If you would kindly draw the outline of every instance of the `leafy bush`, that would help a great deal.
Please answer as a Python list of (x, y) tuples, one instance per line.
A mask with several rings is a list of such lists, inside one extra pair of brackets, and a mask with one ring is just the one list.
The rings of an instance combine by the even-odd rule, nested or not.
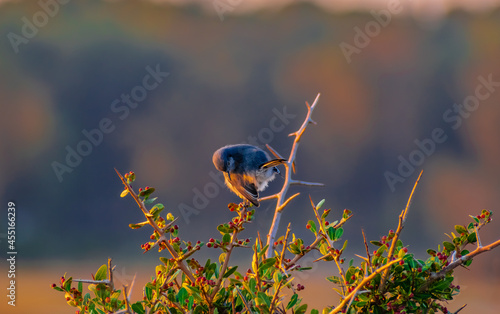
[[(460, 287), (453, 284), (453, 270), (461, 265), (469, 266), (475, 256), (500, 245), (500, 240), (486, 246), (481, 245), (478, 231), (491, 221), (492, 212), (484, 210), (467, 225), (457, 225), (449, 235), (450, 241), (445, 241), (435, 249), (426, 250), (429, 255), (426, 261), (417, 259), (398, 237), (403, 229), (412, 196), (422, 172), (416, 182), (405, 209), (401, 213), (396, 231), (391, 230), (379, 240), (369, 242), (376, 248), (372, 253), (365, 238), (366, 257), (358, 255), (362, 260), (359, 266), (355, 266), (352, 258), (346, 266), (344, 251), (347, 245), (347, 239), (340, 244), (345, 224), (352, 216), (350, 209), (335, 214), (329, 209), (322, 210), (324, 199), (315, 205), (311, 199), (311, 206), (316, 218), (307, 222), (305, 226), (316, 238), (308, 246), (293, 234), (289, 224), (284, 236), (276, 237), (277, 229), (282, 211), (298, 193), (286, 199), (287, 188), (293, 184), (315, 186), (322, 184), (291, 179), (295, 166), (294, 162), (299, 141), (308, 124), (313, 122), (311, 115), (318, 101), (319, 94), (311, 107), (306, 103), (308, 110), (306, 118), (299, 130), (292, 134), (295, 138), (287, 163), (283, 188), (279, 193), (260, 200), (277, 198), (275, 215), (265, 244), (258, 235), (254, 241), (241, 235), (246, 225), (254, 219), (255, 210), (244, 204), (229, 204), (229, 210), (235, 214), (231, 220), (218, 226), (219, 235), (205, 242), (201, 241), (194, 243), (181, 240), (181, 232), (172, 213), (161, 215), (165, 207), (153, 198), (154, 188), (146, 187), (135, 192), (130, 185), (136, 178), (132, 171), (123, 176), (117, 172), (125, 187), (121, 197), (131, 195), (145, 216), (145, 221), (128, 225), (134, 230), (148, 225), (153, 228), (150, 240), (141, 246), (144, 252), (154, 249), (169, 251), (166, 257), (161, 257), (154, 276), (143, 288), (143, 299), (135, 302), (130, 301), (130, 287), (123, 286), (123, 290), (115, 288), (111, 260), (99, 268), (91, 280), (75, 280), (71, 277), (61, 276), (59, 285), (52, 283), (52, 288), (63, 293), (69, 305), (77, 308), (77, 313), (295, 313), (305, 313), (309, 307), (299, 295), (304, 286), (294, 283), (293, 273), (308, 271), (297, 263), (312, 251), (319, 251), (322, 256), (315, 261), (333, 262), (337, 275), (326, 277), (340, 296), (338, 304), (323, 309), (322, 313), (434, 313), (439, 312), (452, 313), (443, 305), (443, 301), (452, 300), (460, 291)], [(250, 269), (245, 271), (230, 263), (233, 250), (249, 249), (253, 251)], [(218, 261), (200, 260), (194, 257), (204, 247), (220, 250)], [(268, 145), (269, 150), (278, 158), (282, 157)], [(465, 248), (471, 244), (477, 244), (471, 252)], [(89, 292), (84, 294), (83, 283), (88, 284)], [(309, 313), (320, 313), (315, 309), (311, 309)]]
[[(179, 229), (172, 214), (160, 215), (165, 207), (151, 198), (155, 188), (139, 189), (138, 194), (128, 185), (135, 180), (135, 174), (131, 172), (122, 177), (125, 187), (122, 197), (131, 194), (145, 214), (146, 221), (129, 225), (134, 230), (148, 225), (154, 228), (149, 241), (141, 246), (145, 252), (155, 248), (169, 251), (169, 257), (161, 257), (153, 278), (143, 287), (143, 299), (134, 303), (130, 302), (126, 290), (114, 289), (111, 262), (99, 268), (88, 286), (90, 292), (84, 295), (82, 280), (75, 287), (73, 278), (62, 276), (60, 285), (53, 284), (53, 288), (64, 293), (68, 304), (79, 309), (78, 313), (269, 313), (305, 313), (308, 307), (299, 295), (304, 286), (293, 284), (293, 272), (308, 271), (296, 263), (312, 250), (319, 250), (322, 255), (318, 260), (334, 262), (340, 274), (327, 277), (341, 297), (339, 305), (323, 309), (323, 313), (433, 313), (439, 311), (450, 313), (440, 302), (451, 299), (460, 292), (460, 287), (453, 284), (453, 269), (460, 265), (469, 266), (474, 256), (500, 244), (499, 240), (488, 247), (479, 246), (477, 231), (491, 221), (492, 212), (484, 210), (466, 226), (457, 225), (450, 235), (450, 241), (444, 241), (436, 250), (428, 249), (429, 259), (417, 260), (399, 238), (407, 209), (401, 214), (398, 230), (389, 232), (378, 240), (369, 242), (377, 248), (370, 253), (367, 246), (366, 255), (359, 266), (355, 266), (352, 260), (346, 265), (343, 253), (347, 245), (347, 239), (339, 250), (336, 244), (343, 236), (343, 226), (352, 216), (351, 211), (345, 209), (334, 222), (327, 219), (332, 213), (331, 209), (321, 210), (324, 200), (315, 205), (311, 202), (317, 221), (309, 220), (305, 226), (316, 238), (311, 244), (305, 245), (303, 240), (292, 234), (289, 226), (285, 235), (275, 241), (272, 257), (265, 256), (268, 248), (259, 237), (254, 241), (239, 237), (246, 224), (254, 220), (255, 210), (242, 205), (229, 204), (229, 211), (236, 213), (232, 220), (217, 226), (219, 237), (193, 243), (181, 239)], [(230, 265), (230, 257), (235, 249), (253, 249), (251, 268), (243, 272), (237, 265)], [(221, 251), (218, 261), (200, 261), (192, 256), (204, 246)], [(466, 245), (478, 243), (477, 248), (472, 252), (466, 251)], [(311, 313), (320, 313), (312, 308)]]

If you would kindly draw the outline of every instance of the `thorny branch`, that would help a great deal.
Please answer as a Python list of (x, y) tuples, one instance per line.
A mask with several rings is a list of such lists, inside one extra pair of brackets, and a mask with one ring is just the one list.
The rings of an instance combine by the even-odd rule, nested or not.
[[(312, 120), (311, 116), (313, 111), (317, 106), (320, 95), (319, 92), (311, 106), (307, 101), (306, 104), (308, 111), (305, 120), (299, 129), (295, 132), (290, 134), (289, 136), (295, 136), (291, 151), (286, 163), (284, 163), (285, 169), (285, 180), (281, 191), (276, 194), (262, 198), (261, 201), (276, 198), (277, 202), (274, 216), (267, 238), (267, 243), (268, 247), (266, 255), (269, 258), (272, 254), (274, 250), (274, 244), (281, 216), (283, 210), (293, 198), (299, 195), (299, 192), (287, 198), (286, 197), (288, 190), (291, 185), (322, 186), (324, 185), (320, 183), (309, 182), (292, 179), (292, 171), (295, 172), (295, 160), (301, 137), (310, 123), (316, 124), (316, 122)], [(276, 158), (283, 158), (278, 152), (268, 145), (266, 145)]]
[[(413, 195), (421, 177), (423, 172), (423, 169), (419, 175), (415, 183), (405, 208), (401, 213), (399, 217), (399, 223), (393, 239), (392, 240), (391, 246), (389, 250), (387, 259), (389, 262), (392, 258), (395, 249), (401, 232), (404, 227), (404, 222), (405, 224), (407, 214), (410, 206)], [(381, 280), (379, 287), (379, 293), (384, 291), (387, 279), (388, 278), (390, 269), (388, 267), (383, 274)]]

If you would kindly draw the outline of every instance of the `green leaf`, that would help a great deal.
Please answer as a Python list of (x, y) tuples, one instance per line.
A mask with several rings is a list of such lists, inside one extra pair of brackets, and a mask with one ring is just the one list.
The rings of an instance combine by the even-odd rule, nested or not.
[(437, 252), (435, 250), (429, 249), (428, 248), (427, 252), (429, 255), (434, 256), (435, 256)]
[(473, 220), (477, 223), (479, 223), (480, 222), (478, 218), (475, 216), (469, 215), (472, 219), (473, 217)]
[(200, 290), (198, 287), (194, 287), (189, 284), (185, 284), (187, 283), (183, 284), (183, 288), (184, 288), (190, 293), (188, 294), (194, 295), (198, 295), (199, 298)]
[(237, 270), (238, 266), (235, 266), (227, 270), (225, 274), (224, 273), (223, 278), (227, 278), (228, 277), (232, 274)]
[(296, 245), (292, 243), (290, 243), (288, 249), (292, 254), (300, 254), (301, 252), (300, 248)]
[(97, 281), (105, 280), (107, 277), (107, 265), (105, 264), (98, 269), (94, 277)]
[(144, 201), (144, 204), (147, 205), (154, 203), (156, 201), (157, 197), (153, 197), (155, 198), (149, 198)]
[(316, 206), (316, 210), (319, 210), (323, 205), (325, 201), (325, 199), (322, 199)]
[(339, 227), (340, 228), (336, 229), (335, 233), (335, 237), (334, 241), (336, 241), (342, 237), (343, 233), (343, 228)]
[(286, 307), (286, 310), (288, 310), (294, 306), (297, 302), (298, 298), (298, 294), (293, 294), (293, 295), (290, 300)]
[[(327, 217), (331, 210), (332, 209), (328, 209), (324, 210), (324, 211), (321, 216), (321, 220), (323, 220)], [(335, 223), (337, 222), (333, 223), (331, 224), (333, 225), (337, 224)]]
[(153, 289), (149, 286), (147, 284), (144, 288), (144, 292), (146, 297), (146, 299), (150, 301), (152, 297), (153, 293)]
[(187, 290), (183, 287), (181, 287), (178, 292), (176, 298), (180, 304), (184, 304), (185, 301), (188, 297), (189, 296)]
[(453, 280), (453, 277), (448, 277), (440, 281), (439, 281), (435, 284), (434, 284), (430, 290), (437, 291), (441, 291), (449, 287), (449, 286)]
[(255, 278), (251, 278), (249, 281), (249, 285), (250, 291), (251, 293), (255, 293), (256, 289), (256, 284), (257, 286)]
[(139, 194), (140, 197), (147, 197), (152, 194), (155, 190), (155, 188), (150, 188), (146, 190), (142, 190)]
[(455, 245), (449, 242), (445, 241), (444, 240), (443, 245), (445, 248), (447, 250), (451, 252), (451, 251), (455, 250)]
[(331, 227), (328, 227), (327, 230), (328, 235), (330, 239), (330, 240), (335, 241), (335, 236), (336, 232), (335, 228)]
[(86, 293), (83, 298), (83, 304), (87, 304), (91, 298), (90, 293)]
[(164, 209), (164, 205), (159, 203), (159, 204), (154, 205), (149, 212), (150, 212), (151, 215), (156, 219), (159, 215)]
[(270, 307), (271, 301), (268, 296), (264, 293), (260, 291), (257, 293), (258, 297), (258, 298), (262, 299), (265, 303), (267, 307)]
[(277, 271), (275, 272), (274, 272), (273, 276), (273, 280), (275, 284), (279, 283), (283, 279), (283, 275), (278, 271)]
[(300, 271), (309, 270), (313, 268), (311, 267), (298, 267), (294, 269), (296, 269), (296, 270)]
[(294, 310), (294, 314), (302, 314), (306, 312), (307, 308), (307, 304), (304, 304), (300, 306)]
[(308, 223), (309, 227), (310, 225), (310, 230), (315, 234), (317, 234), (317, 231), (315, 222), (311, 220), (309, 220)]
[(378, 241), (370, 241), (370, 243), (374, 245), (379, 247), (383, 245), (384, 245), (384, 244)]
[(315, 309), (312, 309), (311, 312), (311, 314), (319, 314), (319, 311)]
[(342, 282), (342, 281), (339, 277), (335, 276), (330, 276), (325, 278), (327, 279), (327, 280), (335, 284), (341, 284)]
[(191, 311), (194, 303), (194, 298), (191, 294), (189, 297), (188, 306), (188, 310)]
[(128, 195), (129, 194), (129, 190), (126, 188), (121, 192), (120, 197), (124, 197)]
[(377, 252), (377, 255), (381, 255), (384, 252), (388, 250), (388, 249), (387, 245), (385, 245), (381, 246), (380, 248), (378, 248), (376, 252)]
[(467, 234), (468, 233), (466, 228), (464, 226), (460, 225), (455, 225), (455, 229), (457, 233), (461, 235), (463, 233)]
[(467, 240), (469, 243), (473, 243), (477, 242), (477, 240), (476, 233), (474, 232), (472, 233), (467, 236)]
[(63, 285), (64, 290), (69, 292), (71, 288), (72, 282), (72, 277), (67, 278), (64, 282)]
[[(214, 267), (214, 276), (217, 278), (219, 278), (219, 271), (220, 271), (218, 267), (217, 267), (215, 263), (211, 265), (215, 266)], [(222, 268), (222, 264), (220, 267)]]
[(83, 284), (80, 280), (80, 282), (78, 282), (78, 290), (81, 294), (83, 290)]
[(222, 224), (218, 226), (217, 225), (217, 230), (222, 234), (224, 235), (225, 234), (231, 231), (230, 230), (230, 229), (228, 224)]
[(343, 246), (341, 250), (341, 252), (343, 252), (347, 246), (348, 242), (348, 240), (345, 240)]
[(274, 256), (273, 258), (269, 258), (263, 261), (261, 265), (260, 266), (260, 270), (262, 271), (272, 266), (276, 263), (276, 259)]
[(231, 240), (231, 235), (229, 233), (225, 233), (222, 238), (222, 242), (225, 243), (229, 244)]
[(145, 314), (145, 311), (143, 306), (141, 302), (137, 302), (133, 304), (132, 303), (132, 307), (131, 305), (133, 311), (139, 314)]

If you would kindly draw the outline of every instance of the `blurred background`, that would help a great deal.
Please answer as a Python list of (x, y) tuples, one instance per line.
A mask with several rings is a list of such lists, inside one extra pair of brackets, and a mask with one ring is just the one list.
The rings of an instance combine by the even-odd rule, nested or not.
[[(123, 173), (134, 170), (138, 178), (134, 187), (155, 186), (158, 199), (178, 219), (183, 239), (197, 241), (219, 236), (215, 228), (232, 217), (226, 205), (239, 199), (219, 184), (211, 156), (222, 145), (249, 142), (263, 147), (268, 144), (287, 157), (293, 140), (287, 135), (299, 128), (307, 112), (305, 104), (322, 93), (313, 116), (318, 125), (310, 125), (302, 139), (296, 161), (297, 179), (325, 183), (323, 188), (295, 187), (289, 193), (301, 192), (283, 214), (280, 235), (290, 221), (295, 235), (313, 241), (304, 224), (314, 216), (307, 196), (317, 202), (325, 198), (335, 220), (346, 207), (354, 212), (342, 238), (350, 240), (346, 258), (361, 262), (354, 254), (364, 255), (361, 228), (374, 241), (397, 227), (397, 218), (407, 200), (420, 169), (424, 169), (401, 239), (423, 260), (426, 248), (436, 248), (456, 224), (466, 224), (484, 208), (499, 214), (500, 192), (500, 1), (326, 1), (187, 1), (41, 1), (0, 1), (0, 195), (2, 210), (0, 230), (2, 252), (6, 252), (7, 201), (16, 203), (17, 296), (15, 308), (1, 302), (2, 313), (74, 313), (61, 294), (49, 288), (66, 272), (75, 278), (87, 278), (112, 256), (120, 284), (130, 284), (135, 273), (141, 278), (136, 285), (135, 299), (140, 299), (140, 285), (153, 273), (161, 255), (153, 251), (143, 255), (139, 245), (148, 241), (151, 229), (130, 230), (128, 224), (144, 220), (131, 198), (119, 198), (123, 187), (113, 168)], [(497, 313), (500, 303), (500, 248), (477, 257), (469, 269), (456, 269), (456, 280), (463, 290), (460, 296), (446, 306), (452, 311), (469, 304), (461, 313)], [(338, 297), (325, 277), (338, 273), (332, 264), (312, 264), (312, 256), (301, 264), (315, 267), (309, 273), (296, 276), (305, 287), (303, 300), (317, 309), (338, 303)], [(257, 209), (256, 219), (243, 235), (252, 238), (269, 230), (275, 204), (268, 200)], [(500, 239), (500, 224), (495, 218), (480, 234), (484, 245)], [(218, 255), (205, 247), (197, 256), (201, 260)], [(278, 191), (283, 180), (277, 177), (265, 195)], [(245, 260), (252, 252), (241, 249), (233, 261)], [(3, 257), (1, 277), (6, 279), (7, 265)]]

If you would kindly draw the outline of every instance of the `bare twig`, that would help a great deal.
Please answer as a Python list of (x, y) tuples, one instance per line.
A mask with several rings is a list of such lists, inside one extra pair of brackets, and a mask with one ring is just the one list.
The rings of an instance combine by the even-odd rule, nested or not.
[(453, 313), (456, 314), (460, 312), (460, 311), (464, 309), (467, 305), (468, 304), (465, 304), (455, 312)]
[(108, 279), (110, 283), (109, 285), (111, 289), (111, 291), (114, 291), (113, 273), (112, 262), (111, 264), (112, 260), (111, 258), (108, 258)]
[(373, 268), (371, 262), (371, 257), (368, 246), (365, 234), (363, 229), (362, 228), (362, 233), (364, 241), (365, 248), (367, 255), (367, 264), (370, 269), (372, 269)]
[(127, 286), (123, 285), (124, 302), (125, 302), (126, 309), (124, 313), (128, 313), (130, 314), (130, 304), (129, 297), (127, 293)]
[[(280, 220), (282, 211), (292, 199), (299, 195), (298, 193), (286, 199), (286, 195), (290, 186), (293, 185), (320, 186), (324, 184), (318, 183), (308, 182), (292, 179), (292, 171), (295, 172), (295, 159), (300, 140), (309, 123), (317, 124), (312, 119), (312, 113), (316, 106), (317, 106), (320, 94), (318, 93), (312, 105), (306, 102), (306, 104), (308, 111), (305, 119), (299, 130), (289, 135), (290, 136), (295, 136), (291, 151), (286, 163), (284, 163), (285, 169), (285, 180), (282, 188), (280, 192), (269, 197), (261, 198), (261, 201), (267, 199), (277, 198), (277, 202), (274, 216), (267, 238), (268, 249), (265, 255), (269, 258), (274, 251), (274, 243)], [(266, 145), (273, 155), (279, 158), (283, 158), (278, 152), (268, 145)]]
[[(399, 223), (393, 239), (392, 238), (391, 246), (388, 253), (387, 261), (390, 261), (393, 256), (395, 248), (399, 238), (401, 232), (404, 227), (404, 222), (405, 224), (407, 214), (410, 206), (413, 195), (421, 177), (423, 170), (422, 170), (419, 175), (415, 183), (405, 208), (402, 212), (399, 217)], [(382, 276), (381, 281), (379, 287), (379, 292), (383, 292), (389, 275), (389, 268), (387, 268)]]

